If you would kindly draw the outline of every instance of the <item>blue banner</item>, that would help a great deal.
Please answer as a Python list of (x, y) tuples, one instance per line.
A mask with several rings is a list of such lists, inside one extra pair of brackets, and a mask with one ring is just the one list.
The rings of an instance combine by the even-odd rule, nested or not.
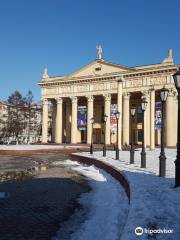
[(162, 114), (162, 103), (160, 102), (156, 102), (155, 105), (155, 129), (160, 129), (161, 128)]
[(87, 124), (87, 107), (85, 106), (78, 106), (78, 110), (77, 123), (77, 128), (80, 130), (86, 130)]

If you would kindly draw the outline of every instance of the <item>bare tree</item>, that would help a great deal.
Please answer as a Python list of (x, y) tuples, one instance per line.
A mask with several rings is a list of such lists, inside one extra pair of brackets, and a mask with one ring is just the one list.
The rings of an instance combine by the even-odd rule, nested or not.
[(29, 90), (25, 98), (25, 110), (26, 116), (25, 116), (27, 121), (28, 137), (28, 143), (30, 140), (30, 132), (33, 131), (33, 126), (35, 123), (35, 114), (36, 106), (33, 102), (33, 99), (34, 97), (31, 91)]
[(40, 140), (41, 132), (42, 132), (41, 127), (42, 129), (41, 122), (41, 117), (42, 109), (41, 104), (35, 104), (33, 100), (33, 95), (31, 91), (29, 90), (25, 98), (17, 90), (8, 97), (8, 101), (5, 103), (6, 109), (7, 110), (5, 115), (3, 118), (3, 111), (1, 112), (0, 121), (0, 138), (4, 141), (15, 140), (19, 142), (20, 136), (22, 141), (28, 140), (26, 141), (29, 142), (30, 140), (30, 135), (32, 138), (31, 140), (36, 140), (34, 141)]
[(18, 141), (18, 136), (23, 132), (24, 126), (24, 118), (22, 112), (25, 108), (25, 100), (22, 96), (18, 91), (16, 91), (8, 97), (8, 114), (7, 125), (7, 129), (9, 133), (9, 135), (15, 137), (15, 140)]

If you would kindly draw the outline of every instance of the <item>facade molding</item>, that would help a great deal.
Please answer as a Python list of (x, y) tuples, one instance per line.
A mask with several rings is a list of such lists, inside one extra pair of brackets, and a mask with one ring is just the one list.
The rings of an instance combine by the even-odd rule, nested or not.
[(73, 103), (77, 103), (78, 98), (75, 96), (74, 96), (70, 97), (70, 98), (72, 102)]
[(63, 102), (63, 101), (62, 97), (60, 97), (56, 98), (57, 105), (58, 104), (62, 104)]
[(123, 92), (123, 99), (129, 99), (130, 97), (130, 93), (128, 92)]
[(94, 98), (93, 95), (90, 95), (86, 97), (88, 102), (93, 102)]
[(65, 84), (80, 83), (85, 82), (100, 81), (114, 79), (114, 80), (118, 78), (123, 76), (124, 80), (131, 78), (144, 77), (149, 76), (153, 76), (161, 74), (168, 74), (168, 76), (171, 72), (172, 74), (177, 71), (178, 68), (179, 67), (174, 64), (175, 65), (170, 65), (164, 66), (164, 65), (158, 68), (143, 70), (140, 71), (138, 70), (134, 72), (129, 72), (118, 73), (120, 72), (114, 73), (109, 73), (104, 75), (98, 76), (86, 76), (73, 78), (65, 77), (56, 78), (50, 77), (47, 79), (46, 80), (42, 79), (38, 84), (41, 86), (53, 85)]
[(111, 99), (111, 94), (107, 93), (103, 95), (105, 100), (106, 101), (110, 101)]
[(49, 103), (48, 99), (46, 98), (44, 98), (43, 101), (43, 105), (48, 105)]

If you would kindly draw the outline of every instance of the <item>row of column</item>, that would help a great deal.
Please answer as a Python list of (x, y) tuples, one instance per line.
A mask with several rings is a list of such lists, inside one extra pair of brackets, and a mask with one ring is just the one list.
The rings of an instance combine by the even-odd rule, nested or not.
[[(120, 113), (119, 123), (118, 140), (119, 148), (120, 150), (122, 145), (129, 145), (129, 135), (130, 103), (130, 93), (122, 93), (122, 83), (121, 79), (118, 83), (117, 106), (118, 110)], [(144, 133), (145, 139), (145, 146), (148, 145), (151, 149), (155, 149), (155, 121), (154, 117), (155, 111), (155, 90), (151, 90), (141, 93), (147, 96), (146, 97), (148, 102), (147, 108), (144, 115), (145, 128)], [(174, 93), (170, 92), (167, 99), (166, 106), (166, 146), (173, 146), (176, 138), (176, 134), (174, 134), (177, 130), (176, 131), (177, 123), (172, 119), (177, 119), (176, 117), (172, 118), (175, 113), (174, 110), (174, 101), (173, 94)], [(71, 142), (73, 144), (77, 143), (77, 115), (78, 97), (72, 97), (71, 102), (72, 104), (70, 109), (70, 103), (66, 110), (66, 122), (70, 114), (71, 110), (71, 123), (68, 128), (71, 128)], [(62, 107), (63, 101), (61, 97), (56, 100), (56, 105), (54, 117), (55, 126), (55, 130), (53, 134), (55, 143), (62, 143)], [(111, 94), (104, 94), (104, 113), (108, 116), (106, 124), (106, 128), (105, 133), (106, 144), (110, 144), (110, 125), (111, 103)], [(92, 127), (91, 120), (94, 114), (93, 106), (94, 100), (94, 96), (87, 96), (87, 143), (90, 144), (91, 142)], [(48, 100), (44, 98), (43, 105), (42, 130), (42, 142), (46, 143), (48, 140)], [(66, 135), (70, 133), (70, 131), (66, 131)], [(70, 136), (65, 136), (69, 138)]]
[(176, 146), (177, 142), (177, 126), (178, 110), (177, 95), (175, 91), (171, 89), (168, 94), (168, 96), (166, 102), (166, 112), (165, 125), (166, 133), (165, 131), (166, 139), (166, 145), (170, 147)]
[[(58, 98), (56, 102), (57, 104), (56, 109), (56, 113), (53, 108), (53, 117), (52, 121), (55, 122), (55, 131), (53, 130), (52, 134), (54, 139), (56, 143), (62, 143), (62, 102), (63, 104), (62, 98)], [(43, 106), (42, 123), (42, 141), (43, 143), (47, 143), (48, 139), (48, 101), (49, 100), (45, 99), (43, 101)]]
[[(171, 147), (172, 147), (176, 146), (177, 138), (177, 105), (178, 107), (176, 93), (174, 90), (170, 89), (167, 98), (166, 102), (165, 131), (165, 138), (166, 146)], [(145, 95), (148, 103), (147, 106), (144, 116), (145, 127), (144, 132), (145, 142), (145, 146), (150, 146), (151, 150), (155, 148), (155, 90), (152, 90), (148, 91), (142, 92), (143, 95)], [(161, 130), (156, 130), (159, 131)]]
[[(62, 98), (58, 98), (56, 102), (57, 102), (56, 110), (56, 114), (53, 113), (53, 122), (55, 122), (55, 132), (53, 133), (54, 137), (54, 141), (57, 143), (62, 143), (62, 105), (63, 101)], [(72, 104), (71, 111), (71, 143), (73, 144), (77, 143), (76, 137), (77, 135), (77, 109), (78, 101), (77, 97), (72, 97), (71, 100)], [(44, 98), (43, 103), (43, 107), (42, 128), (42, 142), (45, 143), (48, 141), (48, 100)], [(92, 128), (91, 119), (93, 116), (93, 109), (94, 97), (92, 96), (88, 96), (87, 99), (88, 110), (87, 115), (87, 143), (91, 144), (91, 138)], [(111, 100), (111, 96), (108, 94), (104, 96), (105, 98), (105, 113), (108, 117), (106, 124), (106, 143), (110, 145), (110, 116)], [(66, 112), (66, 119), (68, 118), (70, 114), (67, 114), (67, 110)], [(68, 109), (69, 112), (70, 107), (70, 105), (67, 109)]]
[(151, 150), (153, 150), (155, 147), (155, 112), (155, 90), (153, 89), (148, 91), (142, 92), (142, 95), (145, 95), (147, 102), (147, 107), (145, 112), (144, 113), (144, 142), (145, 146), (149, 145)]
[[(118, 141), (120, 150), (122, 145), (129, 145), (129, 100), (130, 96), (128, 92), (122, 95), (122, 84), (118, 84), (118, 93), (117, 102), (118, 110), (120, 113), (119, 124)], [(62, 105), (63, 101), (61, 97), (56, 100), (57, 105), (53, 108), (56, 112), (55, 114), (53, 110), (53, 122), (55, 122), (55, 130), (53, 134), (53, 140), (57, 143), (62, 143)], [(73, 144), (77, 143), (76, 139), (77, 133), (77, 103), (78, 101), (77, 97), (72, 97), (71, 100), (72, 104), (71, 117), (71, 143)], [(94, 98), (93, 96), (88, 96), (87, 99), (87, 143), (90, 144), (91, 142), (92, 127), (91, 120), (94, 114), (93, 108)], [(105, 94), (104, 97), (105, 104), (104, 107), (104, 112), (108, 117), (107, 119), (105, 133), (106, 144), (110, 144), (110, 124), (111, 102), (111, 94)], [(45, 144), (48, 140), (48, 100), (44, 98), (43, 104), (43, 108), (42, 131), (42, 140)], [(66, 115), (66, 119), (69, 117), (70, 113)], [(70, 110), (70, 106), (66, 109)], [(123, 117), (121, 116), (123, 111)], [(122, 133), (122, 128), (123, 130), (123, 136)], [(154, 134), (154, 131), (151, 132)], [(152, 127), (154, 130), (153, 126)]]

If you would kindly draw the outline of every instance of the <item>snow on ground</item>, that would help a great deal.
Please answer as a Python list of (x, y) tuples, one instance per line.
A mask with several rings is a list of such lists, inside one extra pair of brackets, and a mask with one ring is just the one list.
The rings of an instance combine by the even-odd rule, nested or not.
[[(57, 149), (72, 148), (77, 148), (77, 146), (69, 146), (57, 145), (59, 146), (55, 145), (0, 145), (0, 150), (35, 150), (50, 149)], [(83, 147), (82, 145), (81, 149)]]
[[(166, 149), (167, 165), (167, 178), (162, 178), (158, 176), (159, 170), (159, 158), (160, 150), (157, 149), (153, 151), (147, 150), (147, 168), (145, 169), (140, 168), (140, 150), (135, 152), (135, 164), (129, 164), (129, 160), (130, 156), (128, 151), (120, 151), (120, 161), (115, 160), (115, 151), (107, 151), (107, 157), (103, 157), (101, 152), (95, 152), (93, 156), (88, 153), (77, 153), (77, 154), (96, 158), (112, 166), (122, 172), (129, 181), (131, 192), (131, 201), (127, 221), (121, 237), (122, 240), (149, 239), (168, 240), (176, 240), (180, 239), (180, 188), (174, 188), (174, 161), (176, 157), (176, 149)], [(147, 234), (147, 230), (153, 232), (153, 228), (155, 232), (159, 231), (172, 230), (171, 233), (158, 233), (152, 236), (152, 234)], [(135, 234), (135, 227), (142, 227), (144, 232), (140, 237)], [(119, 207), (123, 208), (120, 202)]]
[(64, 164), (74, 170), (84, 175), (88, 178), (90, 186), (92, 189), (90, 192), (82, 194), (79, 199), (79, 203), (84, 207), (76, 212), (61, 228), (54, 239), (55, 240), (60, 240), (64, 239), (73, 240), (114, 240), (118, 239), (122, 232), (128, 213), (129, 206), (128, 199), (123, 188), (121, 186), (115, 179), (105, 172), (96, 168), (93, 166), (87, 167), (72, 161), (68, 160), (60, 163), (60, 164)]

